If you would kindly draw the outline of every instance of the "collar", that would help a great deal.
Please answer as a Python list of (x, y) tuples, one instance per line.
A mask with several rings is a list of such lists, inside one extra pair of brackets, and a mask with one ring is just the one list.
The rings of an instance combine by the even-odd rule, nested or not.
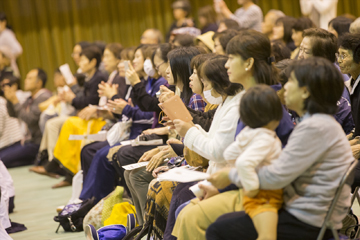
[[(360, 74), (355, 81), (355, 82), (353, 86), (352, 88), (350, 84), (350, 89), (351, 87), (350, 91), (351, 89), (350, 94), (351, 96), (354, 92), (356, 88), (359, 83), (360, 79)], [(350, 81), (351, 84), (352, 77), (351, 77), (349, 81)]]
[(40, 89), (32, 98), (32, 99), (36, 99), (38, 97), (43, 93), (49, 90), (46, 89), (44, 88)]
[(298, 124), (303, 121), (311, 117), (311, 116), (308, 112), (303, 115), (303, 116), (296, 119), (297, 124)]

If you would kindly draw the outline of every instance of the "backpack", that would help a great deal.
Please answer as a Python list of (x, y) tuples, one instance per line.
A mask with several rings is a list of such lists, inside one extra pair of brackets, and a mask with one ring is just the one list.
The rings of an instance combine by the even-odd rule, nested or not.
[(54, 217), (54, 221), (59, 223), (59, 225), (56, 231), (56, 233), (57, 233), (61, 225), (65, 231), (68, 232), (76, 232), (83, 231), (83, 220), (85, 216), (91, 209), (94, 205), (94, 202), (95, 198), (91, 198), (86, 200), (81, 203), (70, 204), (66, 205), (62, 211), (56, 216)]

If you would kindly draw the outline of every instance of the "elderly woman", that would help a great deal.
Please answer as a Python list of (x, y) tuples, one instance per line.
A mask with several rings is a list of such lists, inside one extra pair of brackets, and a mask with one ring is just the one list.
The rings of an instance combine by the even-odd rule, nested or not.
[[(348, 88), (350, 92), (351, 110), (355, 126), (355, 131), (347, 136), (350, 140), (350, 144), (355, 158), (360, 158), (360, 143), (356, 137), (360, 135), (360, 120), (359, 116), (360, 96), (360, 88), (358, 87), (360, 79), (360, 33), (354, 34), (345, 34), (340, 38), (338, 43), (339, 47), (337, 58), (341, 72), (344, 74), (348, 74), (351, 75)], [(360, 166), (357, 166), (356, 170), (354, 183), (353, 186), (360, 186)]]

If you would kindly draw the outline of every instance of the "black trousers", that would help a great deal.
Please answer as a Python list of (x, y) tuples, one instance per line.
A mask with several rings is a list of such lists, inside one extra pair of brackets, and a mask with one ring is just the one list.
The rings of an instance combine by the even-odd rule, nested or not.
[(83, 171), (83, 179), (85, 182), (85, 179), (89, 170), (93, 159), (97, 151), (106, 146), (109, 145), (107, 141), (102, 141), (104, 142), (94, 142), (87, 145), (82, 148), (81, 153), (81, 168)]
[(7, 147), (0, 150), (0, 158), (3, 162), (6, 167), (10, 168), (34, 164), (35, 159), (38, 152), (39, 146), (38, 144), (30, 143), (26, 143), (22, 146), (19, 142)]
[[(206, 240), (218, 240), (222, 239), (231, 240), (231, 239), (238, 240), (256, 240), (258, 235), (256, 230), (250, 217), (244, 212), (236, 212), (232, 213), (226, 214), (217, 219), (214, 223), (209, 226), (206, 232)], [(278, 213), (279, 215), (277, 231), (277, 240), (311, 240), (316, 239), (319, 233), (320, 228), (309, 225), (299, 220), (282, 208)], [(324, 236), (324, 239), (328, 239), (332, 238), (332, 234), (330, 230), (327, 230)]]

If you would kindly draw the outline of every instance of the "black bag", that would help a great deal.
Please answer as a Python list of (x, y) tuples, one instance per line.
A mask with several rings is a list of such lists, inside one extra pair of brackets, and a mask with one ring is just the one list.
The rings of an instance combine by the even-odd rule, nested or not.
[(76, 232), (83, 231), (83, 220), (88, 212), (89, 212), (94, 205), (94, 201), (95, 199), (94, 197), (86, 200), (81, 203), (76, 204), (72, 204), (66, 205), (62, 211), (56, 216), (54, 217), (54, 221), (59, 223), (59, 225), (56, 231), (56, 233), (57, 233), (61, 225), (65, 231), (68, 232)]

